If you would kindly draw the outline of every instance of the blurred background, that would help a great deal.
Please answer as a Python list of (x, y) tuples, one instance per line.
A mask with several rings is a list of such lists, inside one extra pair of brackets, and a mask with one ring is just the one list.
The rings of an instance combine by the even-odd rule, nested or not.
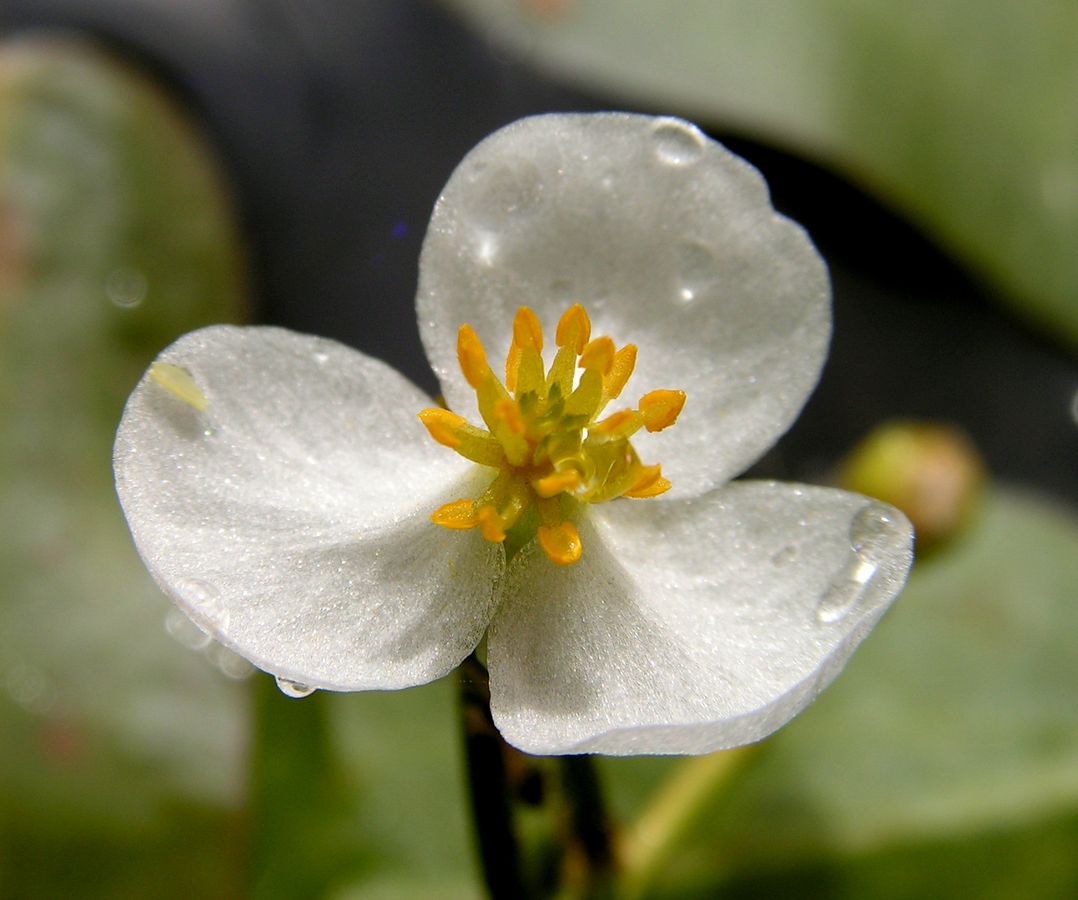
[(636, 887), (654, 897), (1078, 897), (1078, 6), (1068, 0), (910, 2), (649, 0), (6, 0), (0, 8), (0, 529), (0, 897), (482, 897), (468, 820), (455, 692), (450, 680), (400, 693), (289, 698), (170, 609), (134, 554), (111, 487), (110, 445), (125, 397), (156, 353), (182, 332), (216, 321), (261, 321), (336, 338), (389, 362), (434, 393), (412, 312), (419, 247), (432, 204), (457, 161), (486, 134), (523, 115), (548, 111), (618, 109), (687, 116), (764, 171), (777, 207), (807, 227), (832, 269), (836, 332), (825, 376), (797, 425), (750, 474), (848, 485), (901, 504), (919, 526), (918, 560), (908, 589), (832, 688), (805, 714), (732, 768), (688, 769), (677, 759), (601, 760), (600, 773), (626, 848), (680, 795), (679, 823)]

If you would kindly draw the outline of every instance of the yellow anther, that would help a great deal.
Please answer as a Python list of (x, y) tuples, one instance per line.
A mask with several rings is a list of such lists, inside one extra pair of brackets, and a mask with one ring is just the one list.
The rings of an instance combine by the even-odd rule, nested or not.
[(566, 565), (577, 562), (582, 554), (582, 544), (577, 528), (570, 522), (565, 521), (553, 526), (543, 525), (538, 528), (538, 539), (541, 547), (549, 559), (557, 565)]
[[(495, 469), (497, 473), (481, 496), (446, 503), (432, 515), (432, 522), (453, 529), (478, 528), (486, 541), (506, 544), (509, 557), (533, 538), (553, 563), (566, 566), (580, 559), (583, 545), (574, 522), (584, 504), (605, 502), (621, 496), (640, 498), (657, 496), (671, 487), (658, 465), (643, 466), (629, 439), (643, 427), (655, 432), (674, 424), (685, 403), (683, 391), (655, 390), (642, 397), (638, 409), (623, 409), (599, 420), (606, 405), (621, 394), (636, 365), (637, 347), (629, 343), (619, 350), (609, 336), (591, 337), (591, 322), (583, 307), (575, 303), (561, 317), (556, 328), (557, 351), (547, 371), (542, 355), (544, 336), (539, 319), (529, 307), (519, 307), (514, 318), (504, 384), (490, 368), (482, 343), (473, 328), (466, 324), (459, 328), (457, 350), (462, 373), (476, 393), (478, 411), (486, 428), (476, 428), (456, 413), (440, 408), (424, 409), (418, 416), (435, 440), (471, 460)], [(180, 376), (151, 374), (171, 392), (184, 399)], [(202, 396), (192, 381), (195, 402)]]
[(560, 347), (570, 346), (576, 355), (580, 355), (590, 338), (591, 326), (590, 320), (582, 305), (578, 303), (570, 307), (562, 316), (557, 326), (556, 333), (556, 344)]
[(474, 528), (480, 521), (476, 513), (474, 501), (467, 499), (460, 499), (443, 505), (432, 514), (431, 521), (440, 526), (456, 530), (463, 530)]
[[(527, 307), (522, 306), (517, 311), (513, 325), (513, 336), (506, 359), (505, 384), (508, 390), (512, 392), (517, 390), (520, 367), (527, 356), (527, 360), (535, 369), (535, 361), (542, 368), (540, 353), (543, 346), (543, 335), (541, 325), (535, 313)], [(531, 382), (541, 383), (544, 377), (540, 370), (537, 376), (534, 372), (525, 374), (525, 381), (530, 382), (523, 388), (531, 390), (534, 386)]]
[(505, 423), (511, 432), (518, 435), (524, 435), (526, 431), (526, 425), (516, 402), (508, 397), (504, 397), (495, 402), (494, 411), (499, 420)]
[(624, 497), (635, 499), (646, 499), (658, 496), (669, 490), (672, 486), (670, 481), (663, 477), (659, 477), (646, 488), (635, 489), (625, 492)]
[(505, 539), (504, 522), (493, 505), (484, 505), (478, 509), (476, 516), (484, 539), (493, 543), (502, 543)]
[(612, 414), (605, 419), (589, 426), (589, 438), (607, 440), (628, 438), (644, 425), (644, 418), (637, 410), (625, 409)]
[(610, 372), (616, 353), (614, 342), (608, 336), (602, 336), (588, 342), (581, 353), (578, 365), (585, 370), (594, 370), (604, 377)]
[(619, 396), (635, 367), (637, 354), (637, 347), (629, 343), (616, 352), (611, 367), (604, 377), (604, 394), (607, 400), (614, 399)]
[(168, 363), (154, 362), (150, 367), (149, 376), (152, 381), (177, 399), (200, 412), (206, 412), (208, 408), (208, 400), (187, 370), (179, 366)]
[(582, 481), (580, 473), (574, 469), (567, 469), (560, 472), (556, 472), (535, 481), (532, 486), (540, 498), (549, 498), (565, 491), (572, 491), (581, 486)]
[(462, 430), (469, 428), (466, 420), (448, 410), (440, 408), (429, 408), (422, 411), (417, 415), (435, 441), (452, 449), (458, 449), (463, 441)]
[(535, 313), (529, 307), (521, 306), (515, 316), (513, 326), (513, 343), (523, 348), (531, 348), (541, 353), (543, 347), (543, 334), (541, 324)]
[(447, 410), (440, 408), (430, 408), (419, 412), (418, 417), (436, 441), (454, 450), (463, 457), (483, 465), (495, 467), (504, 463), (505, 454), (499, 442), (487, 431), (474, 427), (461, 417)]
[(470, 386), (474, 389), (478, 389), (491, 373), (487, 360), (485, 351), (478, 336), (472, 327), (467, 324), (462, 324), (458, 332), (458, 341), (457, 348), (459, 364), (464, 375)]
[(639, 410), (644, 419), (644, 425), (648, 432), (658, 432), (674, 424), (683, 408), (686, 397), (685, 392), (678, 390), (657, 390), (648, 393), (640, 399)]
[(661, 476), (661, 465), (654, 465), (641, 467), (639, 476), (630, 489), (624, 492), (623, 496), (638, 499), (654, 497), (670, 489), (671, 483), (665, 478)]

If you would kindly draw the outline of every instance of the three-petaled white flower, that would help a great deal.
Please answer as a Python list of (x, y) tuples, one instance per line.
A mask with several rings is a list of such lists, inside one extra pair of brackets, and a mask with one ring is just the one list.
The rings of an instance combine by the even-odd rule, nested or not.
[[(117, 489), (136, 544), (157, 582), (199, 626), (265, 671), (313, 687), (344, 691), (409, 687), (446, 675), (486, 636), (492, 713), (508, 742), (533, 753), (701, 753), (758, 739), (788, 721), (831, 680), (901, 588), (911, 560), (911, 530), (901, 512), (834, 488), (730, 481), (786, 430), (817, 381), (830, 334), (830, 291), (825, 266), (801, 229), (774, 211), (759, 173), (682, 121), (602, 113), (525, 118), (487, 138), (460, 163), (435, 208), (422, 252), (417, 310), (421, 335), (450, 411), (474, 418), (476, 389), (490, 433), (447, 415), (424, 423), (445, 444), (475, 439), (483, 466), (437, 446), (415, 416), (430, 400), (389, 366), (332, 341), (267, 327), (210, 327), (185, 336), (164, 351), (128, 401), (114, 449)], [(688, 398), (675, 428), (654, 434), (642, 425), (646, 404), (599, 421), (597, 408), (616, 398), (610, 342), (585, 353), (581, 371), (523, 375), (515, 393), (491, 385), (484, 402), (485, 348), (510, 348), (509, 370), (575, 302), (584, 304), (597, 331), (639, 348), (629, 391), (677, 388)], [(554, 397), (557, 378), (569, 394), (591, 377), (602, 401)], [(527, 520), (522, 548), (507, 561), (502, 535)], [(558, 345), (576, 342), (572, 364), (588, 335), (559, 335)], [(600, 444), (616, 431), (620, 449), (613, 461)], [(458, 356), (462, 322), (472, 326)], [(527, 540), (545, 525), (549, 541)]]

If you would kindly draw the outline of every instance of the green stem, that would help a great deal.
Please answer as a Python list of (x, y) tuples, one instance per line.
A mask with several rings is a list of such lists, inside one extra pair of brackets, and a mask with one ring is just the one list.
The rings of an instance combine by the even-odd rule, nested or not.
[(506, 744), (494, 726), (489, 709), (490, 696), (487, 671), (472, 653), (462, 664), (458, 672), (469, 788), (481, 863), (485, 882), (491, 896), (497, 900), (501, 898), (525, 898), (529, 896), (522, 874), (519, 847), (512, 808), (505, 761), (507, 756), (516, 752)]
[(704, 756), (691, 758), (682, 763), (658, 790), (649, 804), (624, 836), (620, 848), (623, 895), (629, 900), (642, 896), (696, 820), (723, 788), (729, 785), (759, 745), (751, 745)]

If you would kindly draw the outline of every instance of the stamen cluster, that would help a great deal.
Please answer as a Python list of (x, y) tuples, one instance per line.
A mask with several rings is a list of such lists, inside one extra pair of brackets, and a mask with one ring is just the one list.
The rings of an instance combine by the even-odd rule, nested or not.
[(675, 422), (685, 402), (684, 391), (656, 390), (643, 395), (636, 409), (627, 408), (598, 419), (609, 402), (619, 397), (636, 364), (637, 346), (628, 344), (618, 349), (608, 336), (591, 338), (591, 321), (581, 304), (574, 304), (561, 317), (554, 336), (558, 350), (548, 371), (543, 365), (543, 331), (535, 313), (523, 305), (516, 313), (503, 384), (490, 367), (480, 339), (468, 323), (458, 331), (458, 360), (467, 382), (476, 392), (479, 411), (487, 429), (474, 426), (457, 414), (442, 408), (427, 408), (418, 415), (434, 439), (472, 461), (499, 471), (480, 498), (451, 501), (432, 513), (432, 522), (451, 529), (480, 528), (485, 540), (522, 546), (535, 535), (547, 556), (560, 566), (576, 562), (582, 554), (581, 538), (572, 520), (580, 503), (598, 503), (619, 497), (650, 498), (671, 488), (659, 465), (644, 465), (628, 440), (641, 428), (658, 432)]

